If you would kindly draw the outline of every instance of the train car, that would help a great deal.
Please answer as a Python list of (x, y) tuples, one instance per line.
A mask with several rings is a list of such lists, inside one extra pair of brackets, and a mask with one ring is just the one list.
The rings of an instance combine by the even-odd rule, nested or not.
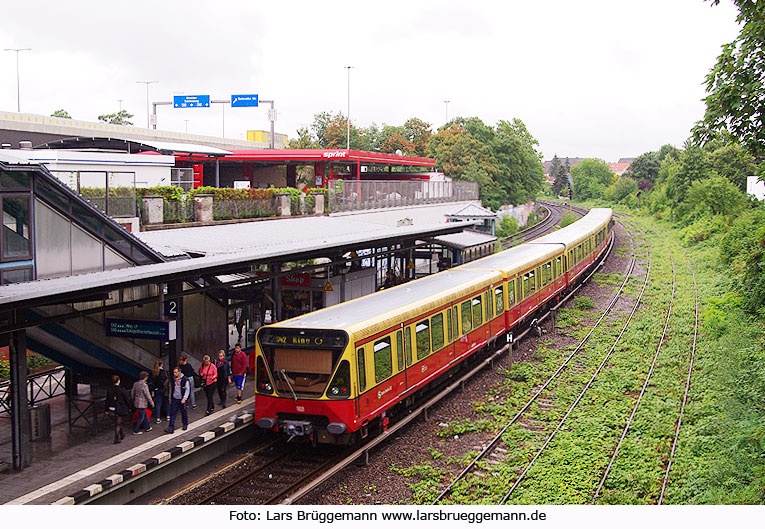
[(303, 439), (313, 443), (350, 444), (376, 430), (383, 430), (398, 406), (409, 404), (416, 393), (436, 383), (467, 360), (499, 343), (524, 320), (577, 280), (604, 250), (610, 230), (611, 210), (594, 210), (580, 221), (535, 241), (480, 259), (459, 267), (259, 329), (256, 339), (256, 396), (255, 419), (259, 427), (281, 432), (289, 439)]

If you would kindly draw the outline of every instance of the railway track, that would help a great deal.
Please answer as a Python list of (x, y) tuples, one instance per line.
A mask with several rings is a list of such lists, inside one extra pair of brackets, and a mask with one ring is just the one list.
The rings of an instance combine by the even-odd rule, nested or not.
[[(490, 461), (493, 453), (498, 449), (503, 436), (513, 424), (518, 423), (531, 406), (540, 399), (542, 394), (561, 374), (570, 365), (572, 361), (583, 348), (597, 328), (613, 309), (623, 292), (635, 269), (637, 258), (637, 248), (634, 238), (632, 238), (633, 246), (632, 256), (625, 272), (625, 279), (597, 321), (591, 327), (586, 335), (551, 376), (539, 387), (531, 397), (504, 426), (481, 451), (439, 495), (432, 504), (437, 504), (448, 498), (454, 490), (457, 484), (461, 482), (469, 475), (474, 472), (480, 462)], [(557, 305), (554, 309), (558, 308), (577, 292), (574, 291)], [(593, 269), (587, 279), (580, 284), (586, 284), (590, 277), (599, 270), (599, 265)], [(547, 312), (539, 321), (543, 320), (551, 313)], [(613, 248), (613, 239), (608, 253)], [(648, 275), (646, 273), (646, 283)]]
[(671, 450), (668, 461), (665, 475), (663, 479), (661, 492), (658, 502), (659, 506), (663, 503), (666, 489), (679, 438), (682, 421), (688, 398), (693, 370), (698, 334), (699, 311), (698, 292), (698, 287), (696, 281), (695, 272), (691, 261), (687, 254), (683, 251), (690, 268), (692, 276), (694, 289), (695, 309), (695, 318), (692, 345), (691, 351), (689, 357), (689, 367), (682, 401)]

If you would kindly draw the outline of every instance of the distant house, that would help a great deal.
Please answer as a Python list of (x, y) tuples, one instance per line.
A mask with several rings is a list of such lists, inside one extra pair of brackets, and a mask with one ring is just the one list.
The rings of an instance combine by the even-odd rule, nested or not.
[(619, 176), (620, 176), (628, 169), (632, 162), (633, 158), (620, 158), (618, 162), (608, 162), (608, 165), (612, 172)]

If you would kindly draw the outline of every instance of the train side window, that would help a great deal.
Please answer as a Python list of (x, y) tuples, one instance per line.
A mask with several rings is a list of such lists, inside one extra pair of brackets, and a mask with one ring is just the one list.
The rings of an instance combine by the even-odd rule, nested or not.
[(563, 271), (562, 266), (562, 257), (557, 257), (556, 261), (557, 265), (556, 271), (556, 277), (560, 277), (561, 276)]
[(453, 315), (452, 320), (452, 324), (453, 338), (456, 340), (459, 336), (459, 329), (458, 324), (459, 320), (458, 313), (458, 307), (455, 305), (452, 309), (452, 313)]
[(406, 366), (410, 366), (412, 363), (412, 348), (411, 331), (411, 327), (406, 327), (404, 331), (405, 353), (406, 362)]
[(552, 265), (549, 261), (548, 263), (543, 264), (541, 268), (542, 272), (541, 276), (542, 282), (543, 287), (549, 284), (551, 280), (552, 276)]
[(494, 318), (493, 310), (494, 306), (490, 299), (491, 293), (492, 292), (488, 291), (484, 293), (484, 305), (486, 306), (486, 310), (487, 322)]
[(386, 337), (374, 343), (374, 361), (375, 381), (378, 383), (388, 378), (393, 373), (392, 364), (392, 352), (391, 339)]
[(515, 288), (516, 280), (514, 279), (509, 281), (507, 286), (508, 292), (508, 309), (514, 306), (516, 302)]
[(466, 301), (461, 304), (461, 313), (462, 329), (463, 335), (466, 334), (472, 330), (471, 316), (470, 301)]
[(448, 308), (446, 312), (447, 318), (447, 327), (448, 343), (452, 343), (454, 339), (453, 328), (453, 314), (451, 308)]
[(443, 314), (440, 313), (435, 315), (431, 319), (432, 350), (435, 352), (441, 349), (444, 345), (444, 337)]
[(404, 366), (404, 353), (403, 344), (402, 331), (396, 331), (396, 341), (397, 363), (397, 372), (402, 370)]
[(482, 308), (481, 297), (480, 296), (473, 298), (472, 302), (473, 318), (473, 322), (474, 328), (478, 328), (482, 323), (483, 319), (482, 318)]
[(430, 340), (429, 323), (428, 318), (417, 323), (415, 328), (416, 338), (417, 358), (418, 360), (424, 358), (430, 354)]
[(358, 372), (359, 388), (360, 392), (366, 391), (366, 379), (365, 360), (364, 351), (363, 347), (357, 350), (357, 364)]
[(499, 315), (504, 312), (504, 308), (503, 289), (502, 287), (497, 287), (494, 292), (495, 296), (496, 312)]

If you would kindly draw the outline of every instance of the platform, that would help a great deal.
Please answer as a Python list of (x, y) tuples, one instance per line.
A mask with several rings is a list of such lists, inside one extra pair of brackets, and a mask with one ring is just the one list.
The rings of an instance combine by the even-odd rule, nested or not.
[[(75, 503), (80, 501), (84, 489), (97, 490), (99, 482), (103, 487), (114, 481), (128, 478), (164, 461), (191, 447), (210, 440), (225, 430), (251, 422), (254, 405), (254, 396), (247, 398), (240, 404), (235, 404), (236, 388), (231, 384), (228, 389), (228, 407), (220, 409), (216, 393), (216, 410), (209, 416), (205, 416), (206, 398), (203, 391), (196, 391), (197, 409), (189, 408), (189, 429), (183, 432), (180, 414), (176, 417), (175, 431), (172, 435), (164, 432), (168, 424), (165, 419), (159, 424), (151, 417), (152, 430), (141, 435), (132, 435), (132, 423), (122, 427), (126, 438), (119, 444), (113, 444), (113, 427), (102, 427), (94, 436), (89, 429), (75, 429), (69, 434), (66, 402), (63, 396), (50, 399), (52, 430), (50, 439), (32, 442), (31, 466), (18, 473), (6, 469), (0, 472), (0, 505), (29, 504)], [(3, 417), (0, 421), (0, 455), (10, 451), (10, 419)], [(245, 386), (245, 395), (252, 395), (253, 388)], [(161, 456), (153, 463), (145, 464), (156, 456)]]

